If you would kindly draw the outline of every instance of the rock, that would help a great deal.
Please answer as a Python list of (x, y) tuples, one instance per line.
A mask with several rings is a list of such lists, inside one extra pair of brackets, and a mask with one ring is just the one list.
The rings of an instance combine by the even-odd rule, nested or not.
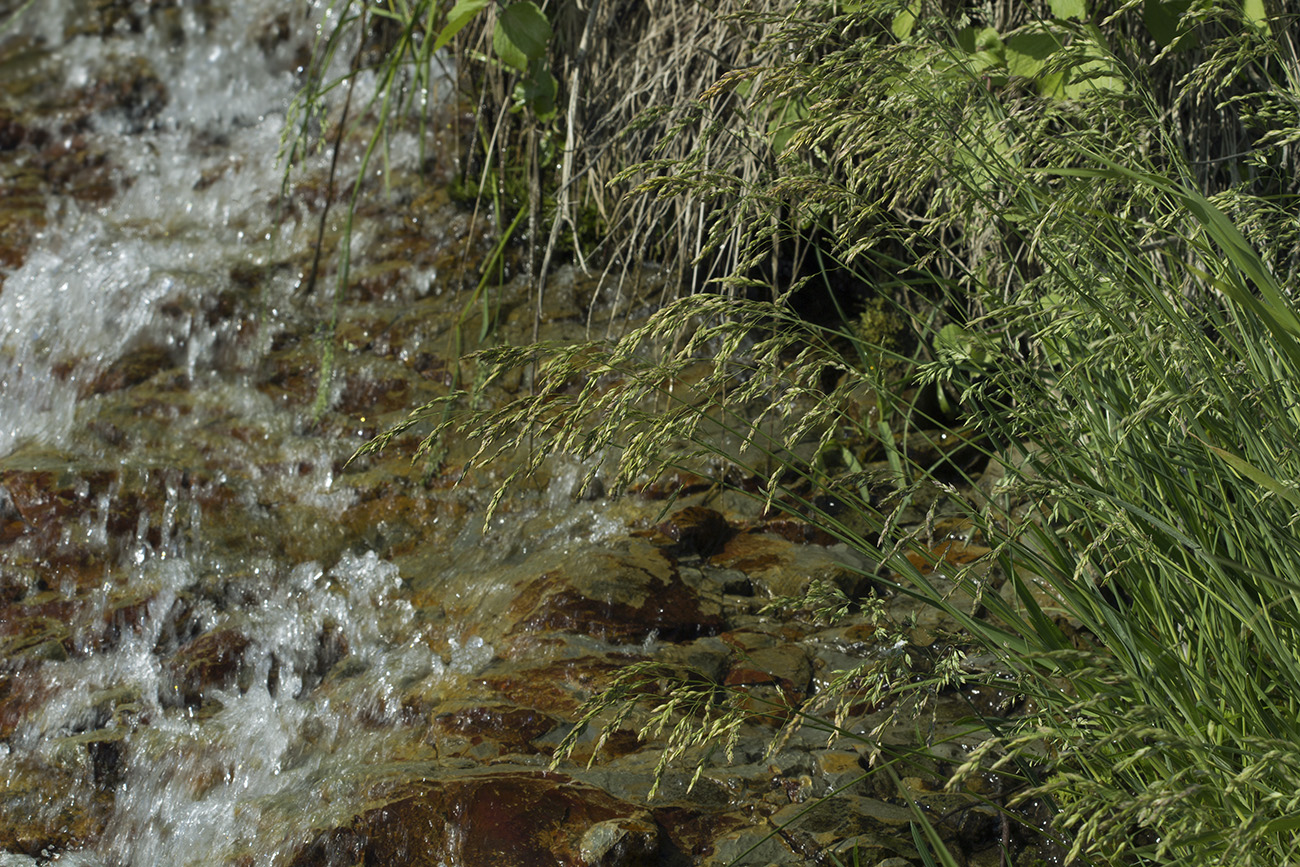
[(14, 735), (19, 725), (33, 714), (55, 690), (43, 673), (38, 665), (26, 665), (15, 672), (0, 674), (0, 742), (8, 742)]
[(764, 533), (745, 532), (737, 534), (727, 541), (722, 550), (711, 557), (709, 563), (718, 568), (738, 570), (746, 574), (766, 595), (776, 597), (797, 597), (805, 593), (813, 581), (829, 582), (851, 596), (861, 595), (870, 589), (870, 579), (859, 570), (852, 568), (838, 552), (819, 546), (800, 545), (781, 537)]
[(696, 505), (681, 509), (665, 521), (656, 525), (654, 530), (668, 541), (666, 547), (669, 553), (677, 557), (697, 555), (707, 558), (720, 550), (734, 531), (722, 514), (713, 509)]
[(79, 397), (84, 397), (118, 391), (145, 381), (160, 371), (171, 366), (170, 354), (161, 346), (146, 345), (130, 351), (121, 356), (79, 389)]
[(666, 557), (643, 542), (632, 542), (626, 551), (594, 550), (589, 556), (572, 558), (564, 565), (540, 575), (523, 587), (507, 614), (516, 623), (515, 631), (535, 633), (555, 631), (589, 635), (613, 642), (643, 641), (652, 634), (663, 640), (685, 640), (719, 632), (723, 625), (720, 607), (688, 587)]
[(546, 734), (560, 724), (555, 718), (534, 709), (503, 704), (477, 704), (469, 703), (442, 710), (433, 718), (426, 741), (433, 739), (441, 756), (457, 748), (447, 740), (453, 738), (463, 741), (462, 751), (472, 751), (476, 757), (489, 758), (507, 754), (532, 754), (540, 751), (532, 742)]
[[(7, 760), (6, 772), (0, 781), (0, 851), (45, 857), (66, 849), (93, 845), (102, 834), (112, 811), (112, 791), (91, 792), (87, 787), (92, 781), (91, 761), (87, 756), (83, 767), (71, 762), (49, 762), (27, 757)], [(51, 797), (52, 792), (59, 793), (59, 797)]]
[(592, 825), (582, 837), (580, 845), (581, 864), (593, 867), (646, 867), (657, 862), (659, 829), (648, 817), (635, 816), (628, 818), (607, 820)]
[(815, 857), (849, 838), (857, 838), (860, 853), (869, 855), (865, 863), (875, 863), (882, 858), (896, 856), (915, 858), (917, 854), (912, 842), (911, 825), (915, 818), (907, 806), (846, 793), (808, 803), (790, 803), (771, 816), (772, 825), (785, 829), (787, 838), (808, 858)]
[(633, 867), (654, 857), (658, 832), (652, 815), (597, 788), (578, 783), (563, 774), (513, 771), (447, 776), (425, 782), (400, 784), (382, 796), (383, 805), (366, 810), (346, 825), (323, 833), (293, 856), (291, 867), (350, 867), (355, 864), (412, 867), (455, 864), (461, 867)]
[(752, 824), (752, 819), (736, 812), (702, 810), (690, 803), (676, 803), (671, 805), (653, 807), (652, 814), (663, 832), (660, 847), (665, 854), (677, 855), (688, 863), (700, 863), (702, 859), (715, 851), (716, 840), (737, 829)]
[(571, 717), (581, 703), (595, 690), (601, 688), (618, 669), (640, 658), (624, 654), (606, 654), (597, 656), (583, 656), (536, 664), (498, 663), (483, 674), (480, 683), (515, 704), (556, 716)]
[(188, 707), (196, 707), (202, 702), (204, 693), (210, 689), (225, 689), (234, 685), (250, 640), (236, 629), (224, 628), (205, 633), (179, 649), (168, 664), (160, 701), (167, 705), (183, 704)]
[(738, 637), (728, 633), (723, 639), (737, 648), (736, 655), (723, 681), (724, 685), (745, 693), (749, 696), (749, 708), (762, 716), (764, 721), (776, 725), (784, 724), (801, 705), (809, 693), (812, 677), (811, 663), (806, 652), (796, 644), (779, 643), (764, 647), (745, 647)]

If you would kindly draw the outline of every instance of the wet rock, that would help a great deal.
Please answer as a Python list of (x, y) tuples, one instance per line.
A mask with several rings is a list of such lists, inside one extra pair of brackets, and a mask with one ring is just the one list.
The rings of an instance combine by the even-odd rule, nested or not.
[(664, 640), (685, 640), (718, 632), (723, 626), (720, 607), (688, 587), (666, 557), (646, 543), (633, 542), (626, 551), (597, 551), (539, 576), (524, 586), (507, 614), (516, 624), (515, 630), (532, 633), (556, 631), (589, 635), (613, 642), (640, 641), (653, 634)]
[(826, 582), (838, 588), (851, 597), (863, 595), (872, 589), (865, 565), (853, 565), (847, 551), (797, 544), (785, 538), (765, 533), (743, 532), (729, 539), (721, 551), (710, 558), (710, 564), (716, 567), (737, 570), (744, 573), (770, 597), (797, 597), (803, 595), (814, 581)]
[(291, 406), (308, 406), (315, 397), (319, 380), (320, 350), (313, 346), (290, 348), (272, 355), (264, 364), (264, 374), (256, 387), (279, 404)]
[(689, 673), (693, 673), (709, 682), (720, 682), (724, 678), (733, 654), (732, 648), (721, 637), (705, 637), (691, 642), (665, 646), (659, 649), (656, 655), (656, 659), (671, 667), (677, 668)]
[(689, 506), (678, 511), (665, 521), (658, 524), (654, 528), (657, 533), (668, 541), (666, 547), (669, 553), (678, 557), (698, 555), (706, 558), (720, 550), (734, 532), (724, 516), (715, 510), (702, 506)]
[(13, 150), (23, 143), (28, 134), (28, 129), (12, 111), (0, 107), (0, 151)]
[[(978, 615), (979, 609), (974, 589), (969, 583), (956, 580), (959, 575), (983, 581), (993, 564), (984, 558), (991, 552), (989, 548), (950, 538), (935, 545), (926, 551), (908, 553), (906, 557), (935, 592), (957, 611), (967, 616)], [(957, 631), (962, 627), (957, 619), (934, 605), (902, 595), (891, 600), (889, 612), (896, 621), (914, 620), (915, 626), (930, 633)], [(906, 576), (897, 576), (901, 582), (909, 580)]]
[(517, 705), (532, 708), (550, 715), (570, 718), (577, 708), (593, 691), (602, 687), (617, 670), (638, 658), (626, 654), (597, 656), (584, 656), (531, 665), (498, 663), (484, 673), (480, 683)]
[[(69, 763), (48, 762), (32, 759), (10, 761), (0, 781), (0, 851), (45, 857), (68, 849), (92, 845), (103, 833), (112, 810), (112, 795), (108, 792), (90, 792), (85, 788), (90, 764), (88, 758), (84, 769)], [(50, 792), (77, 793), (74, 797), (51, 798)]]
[(0, 657), (7, 658), (13, 662), (22, 661), (58, 660), (66, 657), (71, 644), (72, 625), (86, 604), (83, 600), (69, 599), (56, 592), (39, 593), (23, 601), (0, 609)]
[(976, 562), (990, 553), (990, 549), (958, 538), (946, 538), (925, 552), (908, 552), (906, 558), (924, 575), (928, 575), (937, 570), (952, 573)]
[(6, 489), (10, 501), (23, 522), (30, 528), (44, 527), (70, 515), (75, 515), (94, 507), (97, 495), (105, 492), (115, 477), (110, 473), (78, 473), (42, 468), (38, 465), (34, 469), (7, 469), (0, 473), (0, 484)]
[[(28, 664), (11, 673), (0, 674), (0, 742), (6, 742), (13, 737), (19, 725), (33, 714), (55, 690), (44, 675), (39, 666)], [(13, 665), (14, 660), (10, 657), (7, 664)]]
[(234, 685), (250, 641), (247, 636), (234, 629), (225, 628), (207, 632), (180, 648), (167, 664), (167, 674), (160, 699), (164, 704), (197, 707), (202, 701), (204, 692), (210, 689), (226, 689)]
[(792, 803), (778, 811), (771, 819), (772, 825), (787, 829), (785, 836), (794, 849), (807, 858), (822, 858), (824, 853), (851, 837), (856, 840), (863, 863), (875, 864), (887, 857), (917, 858), (918, 854), (912, 842), (911, 824), (915, 818), (908, 806), (846, 793), (832, 798), (819, 799), (811, 803)]
[(636, 816), (628, 818), (608, 820), (594, 824), (582, 837), (580, 845), (581, 862), (585, 865), (600, 865), (604, 867), (648, 867), (656, 862), (659, 849), (659, 828), (645, 817)]
[(455, 747), (446, 743), (447, 737), (461, 740), (467, 749), (484, 758), (514, 753), (527, 754), (542, 751), (532, 743), (555, 728), (560, 723), (548, 714), (529, 708), (500, 704), (469, 704), (440, 710), (431, 722), (431, 736), (437, 738), (440, 754), (444, 754), (447, 746)]
[(131, 350), (118, 358), (79, 390), (79, 396), (83, 397), (117, 391), (142, 382), (171, 365), (170, 355), (164, 347), (150, 345)]
[(597, 788), (578, 783), (561, 774), (508, 772), (473, 774), (399, 786), (383, 796), (384, 805), (357, 815), (347, 826), (328, 831), (300, 850), (290, 862), (293, 867), (340, 867), (358, 865), (393, 867), (451, 864), (466, 867), (622, 867), (647, 863), (655, 854), (654, 844), (647, 841), (655, 824), (650, 814)]
[(780, 517), (763, 520), (759, 526), (763, 532), (779, 536), (797, 544), (813, 544), (825, 546), (836, 544), (838, 540), (811, 522), (788, 517)]
[(647, 483), (630, 488), (631, 492), (651, 500), (660, 500), (700, 493), (712, 489), (716, 486), (716, 481), (709, 477), (683, 471), (675, 471), (659, 477)]
[(160, 641), (165, 644), (167, 635), (186, 619), (189, 613), (189, 606), (183, 598), (162, 598), (154, 590), (125, 589), (112, 591), (101, 605), (87, 606), (84, 615), (73, 628), (74, 652), (79, 655), (112, 650), (126, 637), (140, 635), (150, 619), (157, 619), (162, 625)]
[(147, 123), (159, 114), (168, 101), (168, 90), (144, 57), (134, 56), (114, 62), (99, 70), (94, 82), (84, 91), (82, 107), (96, 113), (111, 111), (119, 114), (126, 123), (129, 132), (138, 132), (146, 128)]
[(351, 416), (370, 416), (408, 409), (423, 402), (412, 394), (412, 384), (404, 377), (390, 373), (351, 371), (344, 376), (342, 393), (334, 407), (335, 411)]
[(809, 695), (812, 677), (811, 663), (806, 652), (794, 643), (777, 643), (770, 646), (745, 647), (731, 633), (722, 638), (737, 647), (737, 654), (724, 679), (724, 685), (749, 695), (749, 708), (760, 715), (763, 720), (777, 725), (785, 723)]

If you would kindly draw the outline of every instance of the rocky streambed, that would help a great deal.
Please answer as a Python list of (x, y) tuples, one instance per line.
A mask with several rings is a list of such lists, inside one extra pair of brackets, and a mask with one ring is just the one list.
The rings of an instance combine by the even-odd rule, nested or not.
[[(482, 221), (446, 194), (453, 166), (422, 164), (412, 140), (399, 145), (357, 220), (353, 279), (339, 312), (333, 375), (323, 414), (313, 411), (323, 356), (319, 325), (332, 314), (325, 290), (305, 291), (322, 214), (327, 262), (342, 232), (341, 214), (325, 214), (328, 154), (314, 156), (282, 198), (275, 160), (285, 113), (322, 8), (287, 12), (273, 3), (137, 4), (110, 1), (49, 3), (0, 36), (0, 469), (0, 864), (161, 865), (612, 865), (920, 863), (909, 800), (921, 804), (966, 864), (1033, 863), (1045, 854), (1000, 816), (997, 783), (946, 793), (945, 776), (975, 742), (963, 719), (1011, 710), (1015, 697), (957, 688), (935, 695), (926, 716), (887, 729), (888, 742), (930, 744), (931, 761), (893, 778), (875, 772), (869, 733), (897, 709), (864, 701), (851, 708), (838, 737), (808, 726), (781, 734), (780, 714), (745, 725), (730, 756), (692, 751), (649, 797), (665, 736), (642, 738), (643, 712), (617, 726), (590, 767), (597, 731), (582, 734), (570, 759), (551, 765), (582, 704), (631, 663), (651, 660), (763, 701), (795, 708), (848, 667), (908, 655), (922, 672), (929, 651), (955, 641), (935, 613), (880, 591), (876, 566), (803, 525), (685, 475), (613, 499), (582, 483), (587, 467), (556, 459), (532, 483), (514, 488), (487, 528), (482, 519), (498, 478), (459, 476), (457, 459), (480, 445), (451, 439), (440, 466), (408, 460), (413, 439), (348, 465), (352, 452), (415, 406), (477, 375), (458, 354), (484, 314), (466, 311), (468, 269), (490, 242)], [(596, 282), (566, 268), (554, 279), (540, 327), (543, 340), (584, 338)], [(882, 604), (829, 625), (763, 610), (771, 597), (796, 595), (816, 581)], [(534, 319), (526, 281), (516, 279), (490, 295), (495, 341), (531, 340)], [(984, 553), (937, 500), (928, 532), (939, 571)], [(619, 308), (629, 325), (649, 311), (661, 285), (648, 268)], [(482, 392), (482, 401), (503, 401), (522, 385), (507, 380)]]

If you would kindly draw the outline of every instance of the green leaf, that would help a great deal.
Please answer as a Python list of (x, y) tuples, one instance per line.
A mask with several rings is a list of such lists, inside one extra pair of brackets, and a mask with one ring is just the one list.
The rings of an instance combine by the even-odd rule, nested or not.
[(1083, 20), (1087, 19), (1087, 13), (1085, 0), (1048, 0), (1053, 17), (1060, 19), (1070, 19)]
[(951, 323), (941, 328), (934, 339), (934, 348), (938, 357), (954, 362), (969, 362), (981, 366), (985, 365), (989, 359), (989, 348), (985, 338), (957, 324)]
[(545, 16), (535, 4), (527, 0), (511, 4), (499, 15), (493, 36), (493, 48), (498, 58), (504, 63), (522, 72), (527, 71), (531, 62), (543, 57), (552, 34), (551, 26)]
[(802, 126), (807, 114), (806, 106), (800, 98), (780, 98), (773, 103), (773, 115), (768, 127), (772, 150), (776, 153), (783, 152), (796, 131)]
[(904, 41), (910, 36), (915, 24), (917, 14), (920, 8), (920, 0), (913, 0), (908, 7), (895, 16), (891, 24), (891, 31), (898, 40)]
[(1270, 31), (1267, 11), (1263, 0), (1244, 0), (1243, 7), (1243, 16), (1248, 23), (1266, 33)]
[(531, 62), (528, 76), (520, 81), (516, 89), (516, 96), (531, 109), (539, 121), (546, 122), (554, 118), (557, 114), (555, 101), (558, 88), (557, 82), (544, 58), (540, 58)]
[(1005, 65), (1006, 60), (1002, 40), (997, 30), (989, 27), (978, 29), (971, 26), (958, 31), (956, 39), (958, 46), (967, 53), (970, 70), (977, 74), (992, 67)]
[(1300, 829), (1300, 814), (1293, 813), (1288, 815), (1282, 816), (1269, 821), (1263, 828), (1263, 833), (1276, 833), (1293, 832)]
[(1222, 459), (1233, 469), (1239, 473), (1275, 495), (1286, 500), (1294, 506), (1300, 507), (1300, 492), (1285, 486), (1244, 459), (1222, 448), (1205, 443), (1208, 448)]
[(1061, 94), (1067, 98), (1075, 99), (1103, 91), (1114, 93), (1122, 93), (1126, 89), (1124, 80), (1117, 72), (1109, 61), (1099, 58), (1093, 58), (1085, 61), (1069, 70), (1069, 75), (1064, 77)]
[(1164, 48), (1179, 40), (1183, 40), (1177, 50), (1183, 50), (1194, 47), (1200, 41), (1196, 38), (1186, 39), (1191, 28), (1185, 23), (1184, 16), (1191, 4), (1191, 0), (1145, 0), (1143, 7), (1143, 20), (1152, 37)]
[(1034, 78), (1041, 72), (1047, 59), (1063, 46), (1060, 41), (1053, 33), (1039, 31), (1028, 33), (1019, 33), (1006, 38), (1005, 47), (1008, 70), (1012, 75), (1028, 78)]
[(451, 41), (469, 22), (478, 13), (489, 4), (492, 0), (459, 0), (448, 14), (446, 23), (436, 39), (432, 50), (436, 51)]

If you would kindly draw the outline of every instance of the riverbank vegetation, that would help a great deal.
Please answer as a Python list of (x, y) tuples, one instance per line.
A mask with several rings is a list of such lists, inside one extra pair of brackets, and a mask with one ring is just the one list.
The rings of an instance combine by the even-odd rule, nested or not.
[[(496, 122), (483, 153), (497, 153), (508, 122), (524, 143), (567, 126), (558, 177), (528, 181), (543, 221), (566, 221), (575, 258), (585, 243), (572, 210), (580, 199), (598, 214), (606, 263), (642, 250), (717, 277), (709, 292), (684, 292), (635, 333), (576, 346), (500, 346), (478, 355), (491, 376), (522, 367), (532, 389), (508, 407), (447, 415), (444, 401), (416, 409), (410, 422), (483, 440), (482, 467), (503, 449), (527, 451), (526, 470), (556, 451), (579, 455), (612, 491), (673, 469), (708, 472), (806, 520), (880, 564), (873, 578), (940, 608), (963, 628), (948, 645), (996, 655), (989, 674), (964, 670), (956, 652), (941, 671), (948, 684), (975, 679), (1025, 699), (1017, 716), (975, 719), (990, 735), (950, 782), (958, 790), (977, 774), (1001, 773), (1014, 803), (1051, 804), (1050, 832), (1085, 863), (1278, 865), (1295, 861), (1300, 820), (1300, 394), (1300, 312), (1297, 307), (1300, 75), (1291, 19), (1268, 3), (1038, 3), (816, 2), (681, 13), (699, 34), (743, 34), (730, 54), (674, 39), (672, 60), (648, 53), (627, 61), (620, 38), (667, 26), (645, 17), (626, 30), (622, 3), (544, 9), (553, 23), (590, 16), (555, 46), (556, 116)], [(947, 492), (992, 553), (938, 582), (929, 538), (900, 532), (901, 514), (927, 489)], [(663, 74), (657, 89), (629, 88), (625, 114), (595, 111), (605, 91), (591, 84), (621, 62)], [(836, 680), (844, 700), (867, 690), (913, 690), (906, 680), (873, 683), (866, 670)], [(591, 719), (641, 697), (627, 682), (597, 699)], [(568, 156), (598, 143), (580, 186)], [(636, 186), (631, 199), (613, 200), (605, 179)], [(910, 447), (918, 434), (966, 453)], [(727, 728), (705, 713), (700, 732), (725, 738)], [(823, 695), (807, 711), (835, 725)], [(576, 130), (585, 81), (595, 95)], [(677, 240), (647, 247), (670, 224)], [(594, 118), (616, 118), (620, 136), (604, 130)]]

